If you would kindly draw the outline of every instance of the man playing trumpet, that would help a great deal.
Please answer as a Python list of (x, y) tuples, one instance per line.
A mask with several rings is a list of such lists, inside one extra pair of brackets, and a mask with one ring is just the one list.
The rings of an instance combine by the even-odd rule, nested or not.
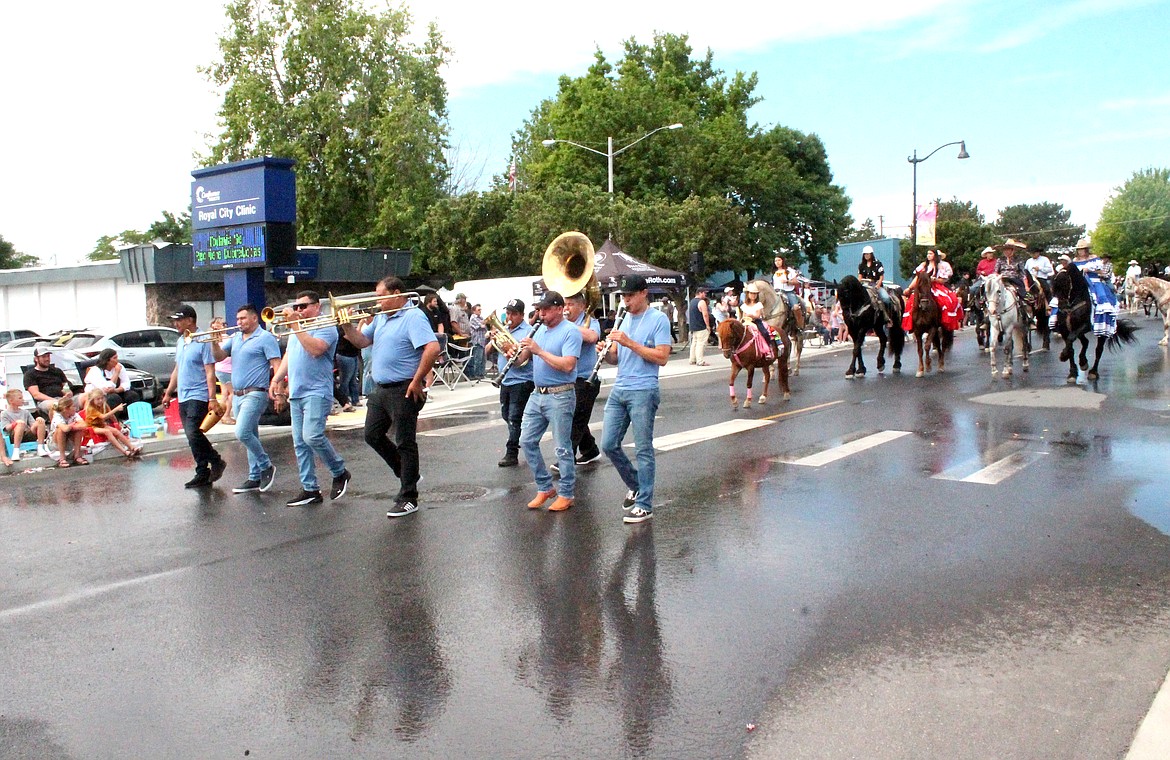
[[(517, 467), (522, 421), (526, 405), (534, 387), (532, 363), (528, 362), (521, 366), (513, 364), (501, 381), (500, 388), (501, 417), (507, 422), (508, 434), (504, 455), (497, 465), (501, 467)], [(518, 343), (533, 333), (533, 328), (524, 318), (525, 305), (520, 299), (511, 299), (505, 307), (505, 324), (501, 325), (494, 316), (489, 317), (488, 323), (492, 325), (492, 337), (486, 348), (487, 352), (495, 351), (498, 355), (497, 365), (501, 374), (505, 371), (510, 357), (520, 350)]]

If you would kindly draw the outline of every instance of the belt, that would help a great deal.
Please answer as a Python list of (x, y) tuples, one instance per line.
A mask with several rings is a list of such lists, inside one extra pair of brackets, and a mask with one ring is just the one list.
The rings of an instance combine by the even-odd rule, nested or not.
[(400, 388), (408, 386), (410, 382), (409, 380), (404, 380), (400, 381), (396, 381), (384, 383), (375, 383), (379, 387), (385, 389)]
[(541, 394), (553, 394), (575, 389), (576, 386), (575, 383), (570, 383), (553, 386), (538, 386), (534, 389)]
[(241, 389), (234, 389), (233, 392), (237, 395), (246, 395), (253, 392), (266, 392), (270, 389), (266, 386), (256, 386), (254, 387), (248, 387)]

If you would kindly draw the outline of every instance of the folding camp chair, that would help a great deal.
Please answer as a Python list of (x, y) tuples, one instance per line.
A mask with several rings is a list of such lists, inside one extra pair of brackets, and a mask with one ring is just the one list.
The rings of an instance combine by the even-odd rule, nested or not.
[(468, 381), (469, 379), (465, 373), (467, 364), (471, 361), (471, 349), (462, 347), (452, 342), (448, 342), (446, 350), (439, 358), (435, 367), (435, 371), (439, 380), (451, 390), (455, 389), (456, 384), (460, 381)]

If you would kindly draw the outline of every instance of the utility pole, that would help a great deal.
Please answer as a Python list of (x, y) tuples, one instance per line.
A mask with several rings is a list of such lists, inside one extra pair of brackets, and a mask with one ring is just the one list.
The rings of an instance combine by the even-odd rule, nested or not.
[(879, 236), (884, 238), (884, 216), (879, 215)]

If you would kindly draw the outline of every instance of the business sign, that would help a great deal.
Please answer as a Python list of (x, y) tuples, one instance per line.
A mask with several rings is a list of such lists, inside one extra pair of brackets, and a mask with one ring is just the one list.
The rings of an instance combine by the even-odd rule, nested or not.
[(295, 259), (295, 249), (292, 225), (251, 224), (194, 231), (192, 237), (193, 259), (192, 264), (194, 269), (224, 269), (258, 267), (287, 263)]
[(319, 265), (319, 254), (302, 252), (298, 251), (295, 260), (295, 264), (290, 266), (277, 266), (272, 268), (272, 279), (277, 280), (286, 280), (290, 277), (313, 280), (317, 278)]
[(192, 171), (194, 179), (191, 185), (192, 223), (195, 230), (214, 228), (261, 222), (295, 222), (295, 176), (292, 170), (293, 161), (289, 159), (261, 158), (243, 161)]

